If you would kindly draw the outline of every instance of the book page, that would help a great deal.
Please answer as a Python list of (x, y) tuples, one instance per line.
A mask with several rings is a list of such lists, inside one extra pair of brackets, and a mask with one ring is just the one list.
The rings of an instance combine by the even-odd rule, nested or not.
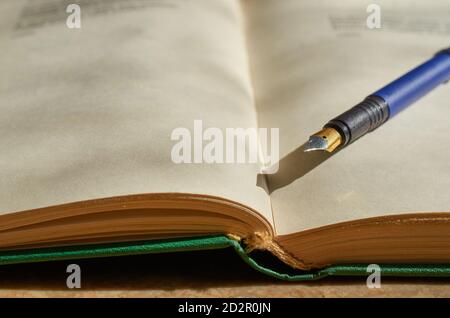
[[(381, 9), (381, 29), (368, 29), (366, 21), (370, 14), (367, 10), (372, 1), (302, 1), (293, 0), (273, 1), (268, 0), (258, 1), (247, 0), (246, 5), (248, 39), (259, 124), (265, 127), (280, 127), (280, 159), (296, 150), (314, 133), (320, 130), (326, 122), (360, 102), (367, 96), (430, 58), (438, 51), (450, 46), (450, 31), (449, 4), (445, 1), (377, 1)], [(272, 192), (271, 197), (277, 235), (281, 235), (335, 223), (369, 217), (416, 212), (450, 212), (450, 106), (450, 85), (442, 85), (375, 131), (365, 136), (301, 177)], [(300, 162), (290, 168), (293, 176), (302, 167)]]
[(256, 164), (175, 164), (170, 153), (177, 142), (170, 139), (175, 128), (186, 128), (193, 134), (194, 120), (202, 120), (204, 130), (209, 127), (224, 129), (229, 127), (256, 128), (256, 120), (239, 2), (227, 0), (130, 0), (105, 0), (79, 1), (81, 12), (81, 28), (68, 28), (66, 6), (74, 1), (56, 0), (26, 1), (10, 0), (0, 2), (0, 112), (0, 214), (83, 200), (132, 194), (160, 192), (177, 192), (213, 195), (236, 201), (257, 210), (270, 222), (271, 212), (267, 194), (254, 184), (258, 168)]

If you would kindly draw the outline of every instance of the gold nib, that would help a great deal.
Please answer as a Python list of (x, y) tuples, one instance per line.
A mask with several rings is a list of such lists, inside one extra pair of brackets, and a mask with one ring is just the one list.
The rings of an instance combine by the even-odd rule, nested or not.
[(304, 150), (306, 152), (320, 150), (329, 152), (333, 152), (342, 142), (342, 138), (338, 131), (332, 128), (325, 128), (320, 131), (314, 134), (310, 137), (308, 142)]

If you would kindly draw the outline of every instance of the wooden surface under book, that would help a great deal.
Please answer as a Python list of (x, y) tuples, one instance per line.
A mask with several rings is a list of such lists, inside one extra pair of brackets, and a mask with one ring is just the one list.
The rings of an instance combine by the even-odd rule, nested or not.
[[(381, 289), (367, 289), (365, 277), (334, 277), (311, 282), (291, 283), (282, 281), (263, 275), (252, 269), (246, 264), (231, 250), (217, 250), (213, 251), (200, 251), (193, 254), (178, 253), (121, 257), (98, 259), (0, 266), (0, 297), (450, 297), (450, 278), (381, 278)], [(70, 290), (65, 287), (67, 264), (76, 263), (82, 268), (82, 289)]]

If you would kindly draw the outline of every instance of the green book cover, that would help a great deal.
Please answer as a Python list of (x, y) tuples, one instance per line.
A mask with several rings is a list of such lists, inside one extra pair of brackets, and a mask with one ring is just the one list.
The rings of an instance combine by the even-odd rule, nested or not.
[[(313, 271), (299, 271), (295, 274), (279, 272), (260, 264), (252, 258), (238, 242), (226, 236), (219, 235), (217, 236), (196, 237), (179, 239), (119, 243), (95, 245), (37, 249), (2, 252), (0, 254), (0, 265), (23, 263), (40, 262), (88, 258), (113, 257), (131, 255), (164, 253), (189, 252), (200, 250), (205, 250), (231, 248), (250, 266), (263, 274), (287, 281), (304, 281), (315, 280), (330, 276), (368, 276), (367, 264), (354, 264), (336, 265)], [(383, 276), (412, 277), (450, 277), (450, 264), (379, 264)], [(195, 257), (195, 253), (190, 256)]]

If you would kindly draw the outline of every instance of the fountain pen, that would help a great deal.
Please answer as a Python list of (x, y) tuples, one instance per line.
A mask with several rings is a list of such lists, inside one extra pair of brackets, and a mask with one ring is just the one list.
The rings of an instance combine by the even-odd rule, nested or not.
[(447, 82), (450, 78), (450, 47), (437, 53), (434, 57), (367, 97), (362, 102), (345, 112), (331, 120), (324, 126), (322, 130), (310, 136), (309, 140), (306, 144), (305, 151), (323, 151), (332, 152), (339, 148), (344, 147), (357, 139), (379, 127), (387, 121), (412, 104), (441, 84)]

